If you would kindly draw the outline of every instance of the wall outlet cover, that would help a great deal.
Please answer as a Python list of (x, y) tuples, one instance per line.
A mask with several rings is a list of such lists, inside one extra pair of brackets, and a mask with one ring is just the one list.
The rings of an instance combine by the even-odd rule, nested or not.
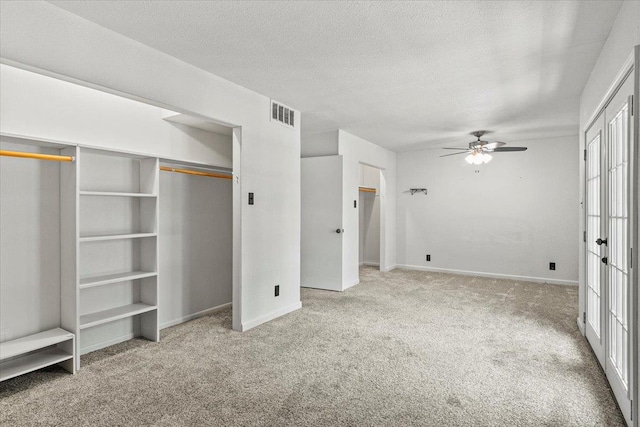
[(274, 292), (275, 297), (278, 297), (280, 293), (279, 285), (275, 285)]
[(549, 267), (549, 269), (553, 271), (556, 270), (556, 263), (554, 262), (550, 262)]

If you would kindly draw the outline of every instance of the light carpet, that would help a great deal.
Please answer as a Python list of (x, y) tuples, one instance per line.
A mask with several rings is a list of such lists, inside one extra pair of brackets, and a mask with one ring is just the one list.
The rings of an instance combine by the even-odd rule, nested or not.
[(381, 273), (373, 268), (362, 268), (360, 284), (342, 293), (302, 289), (302, 309), (244, 333), (232, 332), (230, 309), (161, 331), (161, 343), (135, 339), (82, 357), (83, 368), (73, 377), (56, 367), (0, 383), (0, 426), (42, 425), (107, 426), (126, 425), (289, 426), (410, 426), (621, 426), (625, 424), (614, 402), (604, 375), (577, 327), (577, 287), (571, 287), (403, 270)]

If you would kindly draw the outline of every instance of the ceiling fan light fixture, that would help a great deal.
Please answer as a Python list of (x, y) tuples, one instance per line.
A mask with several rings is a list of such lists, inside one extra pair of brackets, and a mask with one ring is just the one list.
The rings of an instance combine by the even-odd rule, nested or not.
[(492, 160), (492, 158), (494, 157), (487, 153), (483, 153), (482, 156), (483, 163), (487, 163)]
[(470, 164), (473, 164), (474, 160), (474, 154), (469, 154), (469, 155), (465, 157), (466, 162)]
[(482, 164), (484, 161), (483, 156), (481, 153), (478, 153), (474, 154), (473, 164), (478, 165)]

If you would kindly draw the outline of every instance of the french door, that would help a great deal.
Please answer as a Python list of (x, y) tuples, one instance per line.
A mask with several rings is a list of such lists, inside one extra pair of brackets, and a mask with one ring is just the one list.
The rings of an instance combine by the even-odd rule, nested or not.
[(632, 311), (631, 264), (631, 203), (633, 199), (631, 192), (631, 167), (633, 132), (631, 115), (632, 107), (633, 79), (627, 78), (600, 116), (586, 133), (587, 160), (585, 169), (586, 181), (586, 267), (586, 331), (587, 338), (604, 370), (620, 408), (628, 424), (631, 425), (632, 373), (632, 330), (631, 315)]

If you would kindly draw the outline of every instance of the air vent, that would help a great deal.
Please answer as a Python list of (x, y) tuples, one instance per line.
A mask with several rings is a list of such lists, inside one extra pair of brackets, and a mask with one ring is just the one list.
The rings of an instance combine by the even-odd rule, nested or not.
[(295, 128), (295, 114), (294, 110), (277, 102), (272, 100), (271, 103), (271, 121), (275, 121), (283, 125), (291, 128)]

